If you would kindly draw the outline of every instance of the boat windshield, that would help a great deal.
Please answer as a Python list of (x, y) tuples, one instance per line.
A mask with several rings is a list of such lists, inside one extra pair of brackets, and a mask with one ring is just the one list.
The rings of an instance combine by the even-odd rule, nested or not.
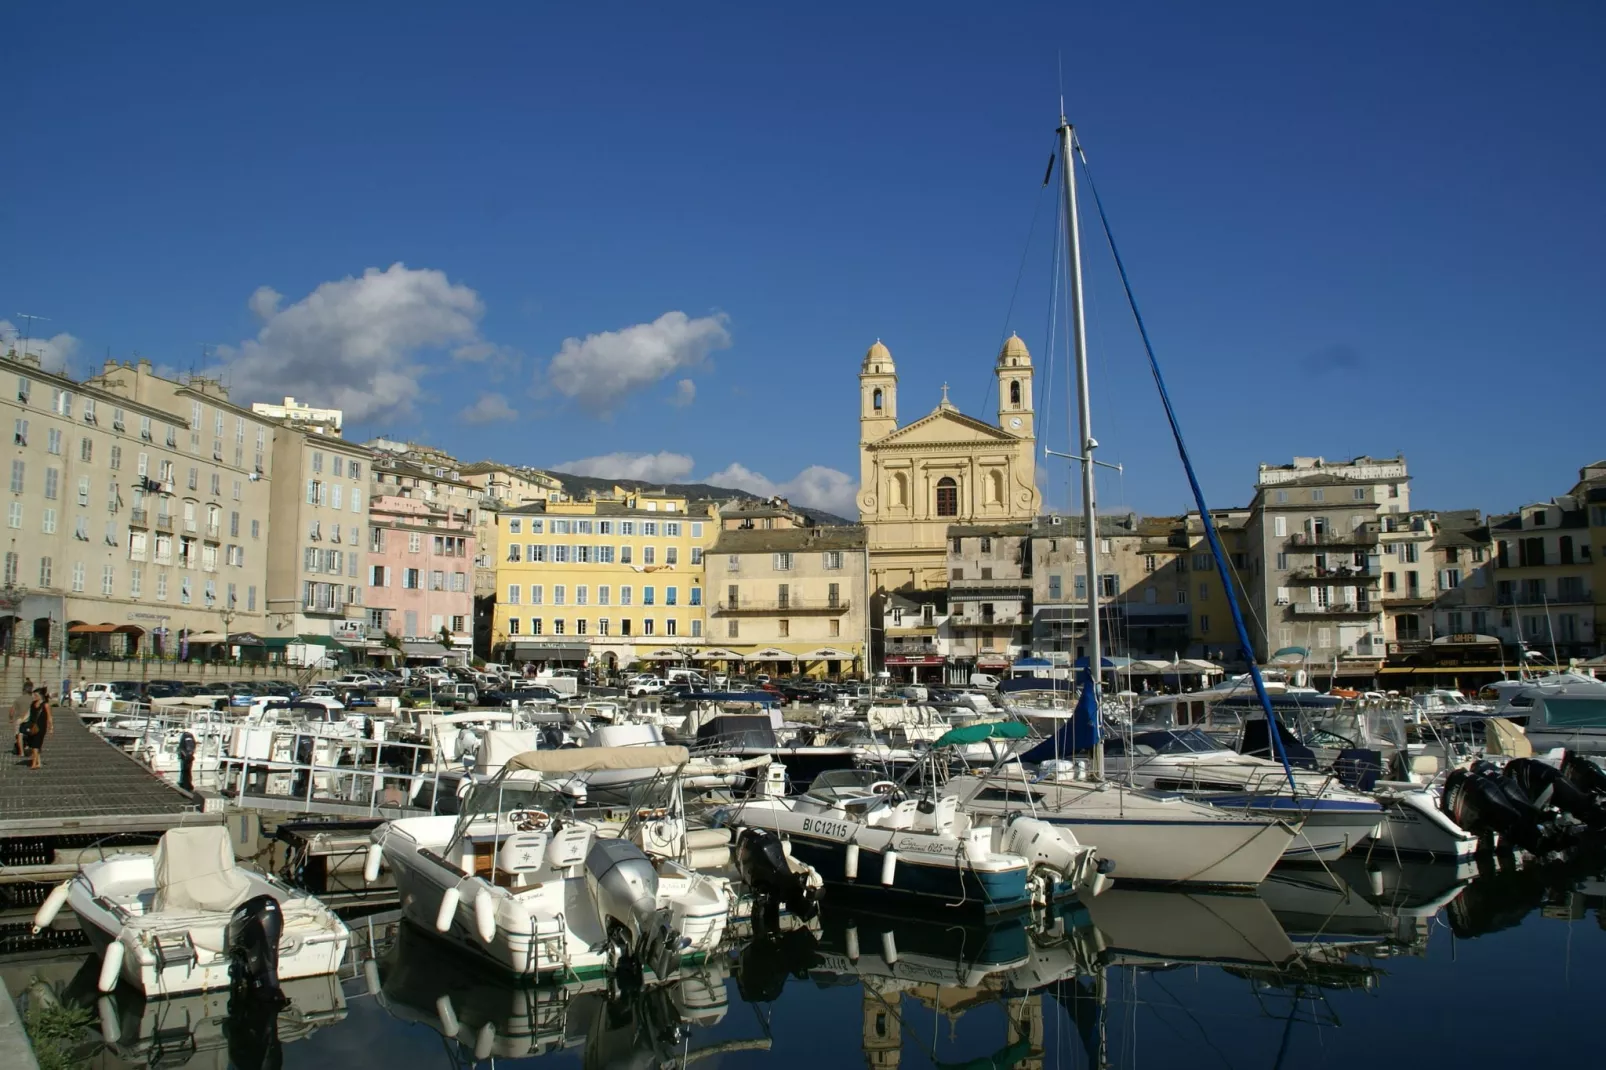
[(554, 816), (573, 812), (575, 800), (573, 796), (539, 780), (516, 777), (476, 782), (462, 804), (459, 826), (480, 817), (487, 817), (519, 810), (542, 811)]
[(872, 793), (872, 785), (886, 781), (886, 777), (872, 769), (841, 769), (821, 772), (811, 782), (807, 795), (829, 803), (862, 798)]
[[(1177, 729), (1179, 730), (1145, 732), (1134, 735), (1131, 740), (1133, 756), (1171, 755), (1216, 752), (1224, 749), (1223, 745), (1199, 729)], [(1106, 754), (1110, 749), (1110, 745), (1117, 741), (1111, 740), (1106, 743)]]

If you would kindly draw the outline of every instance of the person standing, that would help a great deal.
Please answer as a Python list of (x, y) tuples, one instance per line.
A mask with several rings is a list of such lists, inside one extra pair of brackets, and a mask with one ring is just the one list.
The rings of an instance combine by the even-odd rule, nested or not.
[(41, 757), (43, 744), (46, 736), (53, 733), (53, 723), (47, 688), (40, 687), (36, 690), (34, 699), (30, 706), (28, 716), (21, 729), (22, 744), (25, 757), (29, 760), (29, 769), (40, 769), (42, 764)]

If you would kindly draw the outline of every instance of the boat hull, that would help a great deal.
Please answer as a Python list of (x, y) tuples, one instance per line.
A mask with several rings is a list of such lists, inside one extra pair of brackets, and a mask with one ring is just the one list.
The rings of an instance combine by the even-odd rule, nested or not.
[[(178, 915), (168, 924), (149, 914), (127, 925), (98, 903), (91, 883), (82, 876), (74, 881), (67, 899), (97, 955), (103, 957), (114, 944), (121, 946), (120, 980), (149, 999), (183, 995), (228, 988), (231, 983), (227, 933), (229, 912)], [(350, 939), (347, 929), (329, 912), (309, 918), (288, 910), (279, 949), (278, 980), (282, 983), (338, 972)], [(188, 932), (195, 948), (193, 958), (163, 963), (155, 942), (158, 938), (173, 946)]]

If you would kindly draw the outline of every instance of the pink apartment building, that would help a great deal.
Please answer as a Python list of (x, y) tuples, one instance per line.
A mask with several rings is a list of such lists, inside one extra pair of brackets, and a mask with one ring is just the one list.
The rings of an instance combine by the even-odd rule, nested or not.
[(367, 633), (371, 641), (387, 633), (406, 639), (439, 640), (442, 628), (449, 630), (454, 650), (466, 654), (472, 647), (474, 558), (476, 542), (471, 511), (436, 505), (427, 501), (392, 495), (377, 495), (370, 500), (370, 541), (368, 558)]

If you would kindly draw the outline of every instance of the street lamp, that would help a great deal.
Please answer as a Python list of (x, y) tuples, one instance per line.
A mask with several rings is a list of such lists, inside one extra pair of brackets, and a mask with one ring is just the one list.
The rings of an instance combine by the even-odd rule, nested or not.
[(230, 593), (224, 607), (219, 613), (223, 626), (223, 643), (225, 650), (225, 660), (231, 659), (231, 647), (229, 643), (229, 634), (231, 625), (236, 616), (236, 597)]

